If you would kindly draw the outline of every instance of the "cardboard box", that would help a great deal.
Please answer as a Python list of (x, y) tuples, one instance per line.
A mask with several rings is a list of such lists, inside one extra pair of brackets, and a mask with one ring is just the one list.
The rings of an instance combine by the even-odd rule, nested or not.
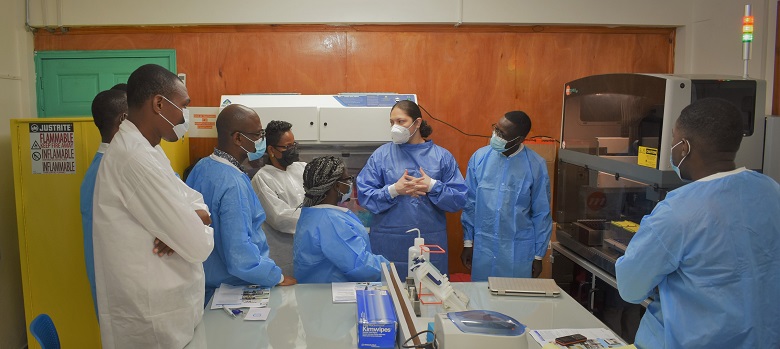
[(391, 297), (387, 291), (383, 290), (356, 290), (357, 316), (357, 320), (358, 348), (395, 348), (397, 333), (397, 319), (394, 310)]

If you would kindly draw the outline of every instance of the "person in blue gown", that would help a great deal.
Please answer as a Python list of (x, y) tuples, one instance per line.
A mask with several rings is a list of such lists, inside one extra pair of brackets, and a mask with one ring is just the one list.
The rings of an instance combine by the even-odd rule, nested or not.
[(82, 218), (83, 241), (86, 270), (89, 283), (94, 307), (97, 313), (97, 306), (94, 265), (94, 256), (92, 232), (93, 214), (93, 200), (94, 190), (97, 174), (102, 158), (119, 126), (126, 117), (128, 111), (126, 91), (126, 84), (119, 84), (108, 90), (100, 92), (94, 99), (91, 106), (93, 121), (101, 136), (101, 143), (86, 172), (80, 188), (80, 210)]
[[(448, 244), (445, 212), (457, 212), (465, 206), (467, 189), (457, 163), (449, 151), (425, 139), (431, 135), (432, 129), (422, 118), (420, 107), (411, 101), (405, 100), (395, 104), (390, 113), (391, 133), (392, 141), (379, 147), (371, 156), (357, 178), (358, 203), (374, 215), (369, 235), (374, 253), (381, 254), (395, 264), (400, 277), (405, 279), (407, 272), (408, 248), (413, 245), (416, 234), (405, 233), (411, 229), (418, 228), (426, 244), (438, 245), (447, 251)], [(431, 263), (443, 273), (448, 273), (448, 259), (446, 253), (439, 254), (431, 253)]]
[(512, 111), (505, 114), (494, 126), (494, 132), (489, 145), (477, 150), (470, 159), (467, 171), (466, 182), (469, 188), (467, 204), (461, 217), (464, 233), (464, 249), (461, 255), (462, 263), (471, 270), (472, 281), (486, 281), (488, 277), (538, 277), (542, 270), (542, 259), (546, 254), (552, 231), (552, 224), (550, 204), (550, 183), (545, 160), (534, 151), (524, 146), (523, 142), (531, 129), (531, 121), (527, 114), (521, 111)]
[(264, 145), (264, 131), (258, 115), (251, 109), (239, 104), (233, 104), (220, 111), (216, 125), (218, 137), (218, 145), (213, 154), (200, 160), (193, 168), (186, 180), (187, 185), (201, 193), (212, 214), (212, 226), (214, 230), (214, 250), (203, 264), (206, 280), (206, 291), (205, 300), (207, 304), (219, 284), (240, 285), (254, 284), (269, 287), (277, 285), (291, 285), (296, 283), (295, 278), (282, 275), (281, 270), (269, 256), (269, 248), (261, 226), (265, 219), (265, 213), (251, 185), (249, 176), (241, 170), (241, 162), (250, 157), (259, 158), (266, 149)]
[(631, 303), (640, 303), (648, 298), (652, 299), (641, 321), (635, 342), (636, 348), (780, 348), (780, 303), (776, 300), (780, 294), (780, 260), (777, 255), (780, 245), (780, 185), (769, 177), (743, 168), (736, 168), (735, 158), (743, 137), (742, 112), (728, 101), (710, 98), (697, 101), (683, 109), (672, 131), (671, 166), (683, 181), (694, 181), (670, 192), (641, 222), (625, 253), (616, 263), (617, 286), (622, 298)]
[(303, 176), (305, 194), (294, 238), (293, 253), (295, 276), (300, 283), (315, 283), (381, 281), (381, 264), (388, 262), (386, 258), (373, 254), (366, 229), (356, 215), (347, 209), (336, 205), (348, 200), (352, 192), (353, 180), (349, 175), (342, 160), (333, 156), (318, 157), (306, 165)]

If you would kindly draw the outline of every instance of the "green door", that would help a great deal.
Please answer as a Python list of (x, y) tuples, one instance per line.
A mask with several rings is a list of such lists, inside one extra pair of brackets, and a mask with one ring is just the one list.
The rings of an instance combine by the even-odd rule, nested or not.
[(164, 67), (175, 73), (176, 69), (175, 50), (120, 50), (116, 51), (40, 51), (35, 53), (35, 58), (37, 81), (37, 104), (39, 117), (84, 116), (91, 116), (91, 104), (93, 99), (99, 92), (110, 88), (119, 83), (126, 83), (130, 74), (141, 65), (153, 63)]

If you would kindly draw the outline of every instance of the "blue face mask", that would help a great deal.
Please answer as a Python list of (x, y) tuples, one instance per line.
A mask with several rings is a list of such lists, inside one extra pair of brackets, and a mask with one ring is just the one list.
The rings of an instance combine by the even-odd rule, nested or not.
[[(670, 163), (674, 171), (678, 176), (681, 180), (686, 180), (682, 178), (679, 166), (681, 166), (683, 162), (687, 157), (690, 153), (690, 147), (691, 149), (690, 143), (686, 140), (681, 140), (681, 141), (674, 145), (670, 150)], [(673, 160), (672, 151), (675, 147), (683, 143), (684, 142), (688, 143), (689, 149), (689, 153), (685, 155), (678, 165), (675, 165)]]
[(346, 202), (346, 201), (350, 199), (351, 196), (353, 191), (353, 186), (351, 182), (345, 182), (339, 181), (337, 182), (348, 186), (349, 188), (347, 192), (346, 193), (342, 193), (337, 189), (337, 190), (342, 196), (339, 202), (340, 203)]
[(519, 136), (513, 139), (508, 141), (500, 137), (494, 132), (492, 136), (490, 141), (490, 145), (492, 149), (498, 152), (502, 152), (506, 151), (506, 146), (508, 143), (520, 138)]
[[(253, 141), (255, 147), (255, 151), (251, 152), (247, 150), (242, 146), (240, 146), (243, 150), (247, 152), (248, 157), (249, 161), (254, 161), (260, 159), (264, 154), (266, 150), (266, 139), (267, 138), (263, 137), (257, 141)], [(242, 133), (238, 132), (243, 136), (251, 141), (253, 140)]]

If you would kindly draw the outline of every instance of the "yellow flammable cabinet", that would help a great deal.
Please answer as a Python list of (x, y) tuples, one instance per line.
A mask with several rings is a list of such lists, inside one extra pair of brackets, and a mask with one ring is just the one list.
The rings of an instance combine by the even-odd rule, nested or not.
[[(80, 184), (101, 142), (100, 135), (91, 118), (40, 118), (36, 119), (11, 119), (12, 154), (22, 282), (29, 348), (41, 348), (29, 332), (29, 324), (38, 314), (45, 313), (50, 315), (56, 326), (62, 346), (66, 348), (100, 348), (99, 329), (86, 273), (80, 208)], [(175, 143), (161, 143), (175, 171), (181, 174), (189, 163), (189, 140), (185, 138)]]

